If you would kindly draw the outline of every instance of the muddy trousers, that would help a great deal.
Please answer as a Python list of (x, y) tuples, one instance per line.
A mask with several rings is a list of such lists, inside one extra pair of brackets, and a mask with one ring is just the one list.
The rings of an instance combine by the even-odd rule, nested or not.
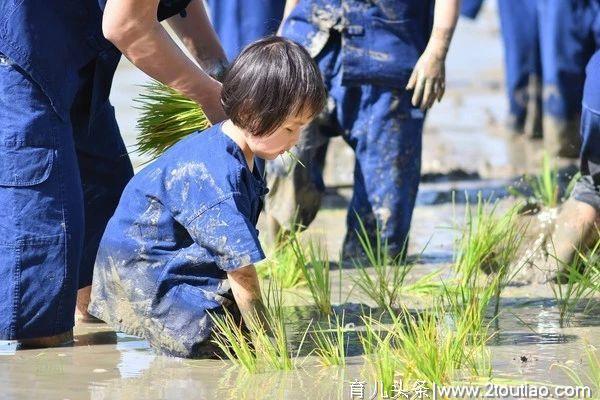
[(542, 76), (537, 22), (538, 17), (536, 1), (528, 0), (499, 0), (498, 7), (504, 50), (505, 72), (509, 104), (509, 125), (516, 132), (522, 132), (531, 137), (541, 136), (542, 90), (541, 82)]
[(593, 207), (600, 213), (600, 110), (594, 110), (588, 107), (584, 103), (582, 114), (581, 126), (582, 148), (580, 160), (580, 169), (581, 177), (574, 187), (571, 197), (572, 197)]
[(354, 169), (354, 188), (346, 219), (347, 231), (344, 242), (344, 259), (362, 255), (360, 243), (357, 236), (362, 221), (372, 241), (379, 230), (382, 241), (387, 241), (391, 254), (399, 254), (404, 249), (407, 239), (420, 178), (422, 135), (424, 114), (410, 105), (411, 94), (403, 90), (367, 84), (346, 87), (342, 83), (340, 47), (339, 41), (331, 40), (317, 58), (329, 93), (327, 110), (302, 132), (299, 144), (292, 150), (305, 167), (282, 159), (267, 162), (266, 169), (267, 183), (270, 190), (266, 200), (266, 211), (285, 229), (290, 229), (292, 220), (307, 227), (315, 217), (320, 205), (324, 190), (322, 174), (324, 151), (331, 136), (341, 135), (354, 152), (356, 157), (355, 166), (345, 166)]
[(543, 131), (545, 148), (552, 155), (571, 157), (578, 157), (580, 144), (580, 130), (581, 108), (586, 65), (600, 44), (600, 3), (596, 0), (538, 0), (538, 23), (540, 42), (540, 50), (543, 73)]
[(108, 101), (92, 113), (90, 109), (91, 95), (98, 79), (93, 62), (81, 72), (77, 97), (73, 100), (70, 118), (64, 120), (55, 112), (49, 99), (36, 83), (18, 66), (2, 55), (0, 61), (0, 202), (0, 322), (0, 339), (6, 340), (31, 338), (53, 335), (69, 330), (73, 327), (77, 289), (90, 284), (98, 244), (107, 222), (116, 207), (121, 191), (133, 173), (131, 165), (114, 117), (114, 110)]

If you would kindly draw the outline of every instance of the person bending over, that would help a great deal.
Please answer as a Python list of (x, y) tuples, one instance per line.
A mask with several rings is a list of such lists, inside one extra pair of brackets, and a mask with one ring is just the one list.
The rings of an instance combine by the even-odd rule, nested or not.
[(225, 74), (221, 100), (229, 119), (202, 132), (196, 132), (175, 145), (134, 177), (127, 186), (102, 238), (95, 268), (89, 312), (119, 331), (145, 338), (159, 353), (183, 357), (201, 357), (213, 351), (210, 341), (213, 326), (209, 313), (221, 313), (227, 310), (244, 318), (255, 312), (261, 315), (262, 306), (259, 284), (254, 264), (265, 257), (259, 241), (256, 225), (267, 189), (260, 173), (254, 165), (255, 157), (273, 159), (289, 150), (298, 140), (300, 132), (324, 107), (326, 94), (318, 67), (304, 48), (289, 39), (269, 37), (248, 45)]

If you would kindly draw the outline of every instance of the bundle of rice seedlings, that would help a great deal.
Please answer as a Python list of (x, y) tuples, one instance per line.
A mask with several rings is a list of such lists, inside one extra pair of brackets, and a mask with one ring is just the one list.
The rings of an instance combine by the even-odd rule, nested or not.
[(212, 342), (224, 353), (227, 359), (251, 373), (257, 372), (259, 368), (257, 356), (250, 341), (249, 335), (244, 329), (240, 321), (236, 321), (227, 309), (223, 315), (217, 315), (209, 314), (215, 326), (213, 338)]
[(140, 154), (155, 158), (178, 141), (193, 132), (207, 129), (211, 124), (201, 108), (197, 103), (185, 97), (175, 90), (157, 81), (142, 86), (143, 91), (135, 101), (140, 105), (136, 108), (142, 111), (137, 123), (138, 135), (135, 147)]
[[(505, 286), (528, 260), (524, 259), (517, 260), (517, 253), (522, 242), (527, 227), (518, 221), (518, 205), (514, 206), (505, 213), (499, 216), (497, 214), (497, 203), (491, 204), (483, 199), (480, 191), (477, 197), (477, 203), (474, 209), (469, 203), (466, 207), (464, 227), (457, 243), (455, 269), (463, 282), (468, 282), (479, 269), (488, 274), (495, 274), (501, 278), (497, 281)], [(512, 266), (512, 271), (508, 268)]]
[(274, 280), (277, 284), (286, 289), (299, 287), (305, 285), (306, 283), (300, 261), (297, 256), (291, 243), (288, 241), (279, 245), (271, 254), (268, 259), (260, 263), (256, 266), (257, 272), (261, 278)]
[(279, 287), (287, 289), (302, 286), (306, 284), (304, 276), (302, 260), (299, 259), (295, 248), (297, 244), (299, 232), (302, 227), (294, 221), (291, 224), (291, 231), (280, 232), (275, 240), (276, 246), (269, 256), (267, 260), (257, 265), (257, 273), (261, 278), (274, 280)]

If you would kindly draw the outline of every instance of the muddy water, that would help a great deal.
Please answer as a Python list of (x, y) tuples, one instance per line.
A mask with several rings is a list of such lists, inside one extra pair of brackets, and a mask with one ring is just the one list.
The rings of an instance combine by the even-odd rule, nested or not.
[[(53, 349), (16, 351), (13, 343), (0, 343), (0, 398), (5, 399), (163, 399), (327, 399), (350, 398), (350, 383), (357, 379), (367, 382), (367, 393), (372, 393), (375, 383), (365, 370), (357, 341), (351, 341), (349, 365), (344, 370), (318, 367), (315, 359), (309, 357), (298, 370), (286, 373), (268, 373), (250, 376), (222, 362), (209, 360), (193, 361), (155, 356), (144, 340), (111, 331), (105, 324), (87, 324), (77, 325), (75, 346)], [(508, 138), (503, 132), (502, 123), (507, 107), (502, 88), (502, 54), (494, 2), (487, 2), (484, 14), (477, 22), (461, 21), (447, 64), (448, 88), (446, 98), (429, 113), (424, 136), (423, 179), (412, 226), (411, 253), (424, 253), (411, 279), (435, 269), (449, 268), (456, 231), (452, 227), (462, 219), (462, 206), (480, 189), (488, 196), (501, 198), (506, 195), (505, 187), (523, 172), (530, 171), (538, 165), (540, 143)], [(508, 288), (504, 294), (502, 305), (503, 312), (495, 325), (498, 331), (490, 343), (494, 376), (531, 382), (568, 383), (566, 375), (552, 364), (570, 361), (577, 369), (582, 362), (584, 343), (600, 344), (599, 312), (578, 310), (569, 328), (560, 328), (557, 307), (550, 290), (547, 286), (527, 285)], [(330, 255), (338, 254), (344, 233), (345, 208), (350, 194), (353, 163), (351, 153), (340, 140), (335, 140), (328, 156), (329, 161), (325, 176), (329, 189), (324, 208), (309, 231), (326, 239)], [(136, 113), (132, 108), (132, 99), (147, 78), (124, 60), (116, 76), (112, 100), (116, 107), (119, 122), (128, 146), (134, 142)], [(347, 320), (360, 329), (360, 307), (374, 306), (355, 291), (350, 294), (352, 270), (345, 269), (340, 283), (337, 271), (332, 272), (334, 302), (342, 301)], [(314, 314), (306, 289), (299, 289), (290, 294), (288, 313), (291, 331), (301, 331)], [(133, 154), (134, 165), (139, 166), (144, 160)]]

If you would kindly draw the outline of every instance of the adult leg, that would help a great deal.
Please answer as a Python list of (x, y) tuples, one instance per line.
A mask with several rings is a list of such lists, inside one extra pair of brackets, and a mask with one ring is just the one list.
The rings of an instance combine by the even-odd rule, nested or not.
[(60, 119), (51, 106), (50, 101), (36, 83), (19, 67), (4, 57), (0, 57), (0, 154), (0, 222), (0, 291), (0, 339), (17, 340), (28, 346), (47, 346), (60, 344), (71, 339), (83, 234), (83, 200), (70, 123)]
[(585, 76), (585, 67), (594, 50), (592, 30), (593, 16), (586, 2), (581, 2), (558, 0), (538, 0), (541, 54), (543, 75), (543, 121), (544, 145), (550, 155), (573, 158), (578, 156), (581, 143), (579, 134), (582, 96)]
[(78, 316), (83, 319), (90, 319), (87, 309), (90, 297), (93, 269), (99, 244), (108, 221), (115, 211), (124, 188), (133, 175), (133, 169), (115, 118), (114, 109), (108, 100), (96, 105), (93, 100), (98, 97), (94, 95), (97, 91), (108, 90), (112, 76), (112, 68), (104, 69), (107, 63), (101, 58), (90, 64), (87, 71), (88, 79), (78, 94), (71, 111), (77, 157), (80, 171), (84, 198), (85, 226), (84, 244), (79, 274), (77, 308)]
[(347, 217), (347, 233), (344, 243), (344, 258), (360, 257), (363, 253), (357, 233), (361, 231), (361, 222), (372, 241), (379, 231), (381, 243), (386, 243), (391, 256), (403, 255), (407, 246), (409, 230), (420, 178), (422, 135), (424, 113), (410, 105), (410, 94), (402, 90), (370, 85), (363, 85), (359, 87), (341, 88), (340, 110), (338, 116), (343, 127), (348, 129), (350, 133), (344, 137), (355, 151), (356, 157), (354, 190)]
[(539, 52), (537, 20), (537, 6), (535, 1), (525, 0), (499, 0), (498, 4), (499, 14), (504, 47), (506, 84), (509, 102), (509, 117), (508, 128), (515, 133), (524, 133), (529, 137), (541, 137), (541, 69)]
[[(340, 128), (335, 119), (336, 99), (330, 96), (326, 109), (301, 133), (299, 143), (291, 150), (294, 155), (303, 165), (285, 156), (273, 161), (267, 161), (266, 166), (267, 185), (271, 191), (267, 194), (265, 210), (266, 209), (271, 236), (275, 238), (282, 232), (291, 231), (293, 222), (305, 228), (313, 221), (320, 207), (324, 191), (324, 185), (322, 176), (325, 152), (330, 136), (338, 133)], [(332, 31), (328, 42), (316, 60), (324, 77), (325, 84), (329, 88), (333, 80), (340, 76), (341, 60), (339, 56), (341, 47), (341, 36), (336, 31)]]

